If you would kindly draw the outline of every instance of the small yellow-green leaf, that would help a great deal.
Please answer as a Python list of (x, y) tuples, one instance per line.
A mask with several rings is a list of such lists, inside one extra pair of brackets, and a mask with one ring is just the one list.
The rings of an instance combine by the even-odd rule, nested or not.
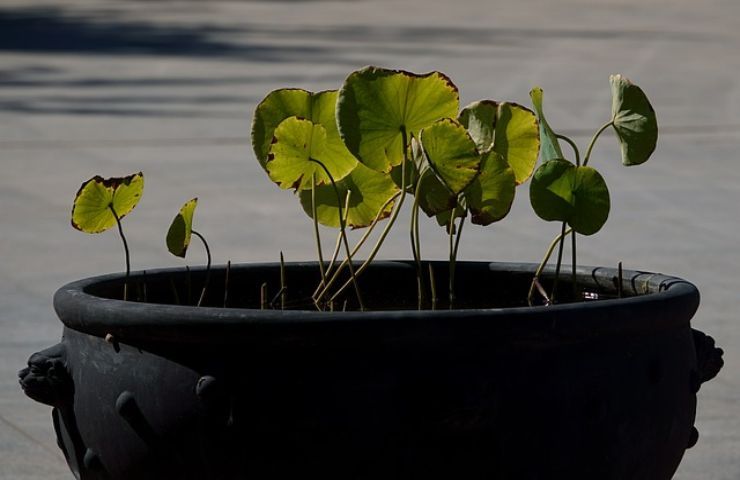
[(627, 166), (642, 164), (647, 161), (656, 148), (658, 133), (657, 121), (655, 112), (645, 94), (638, 86), (633, 84), (626, 78), (621, 75), (611, 75), (610, 80), (612, 95), (612, 117), (613, 125), (620, 143), (622, 163)]
[(546, 221), (565, 221), (578, 233), (585, 235), (591, 235), (599, 231), (607, 220), (610, 208), (610, 199), (606, 184), (602, 176), (593, 167), (583, 166), (577, 167), (573, 164), (563, 159), (555, 159), (542, 164), (534, 174), (530, 187), (530, 198), (532, 206), (538, 216)]
[(505, 102), (498, 105), (493, 149), (502, 156), (513, 169), (517, 184), (521, 184), (531, 176), (538, 158), (540, 145), (539, 127), (535, 113), (519, 104)]
[(481, 156), (476, 147), (475, 143), (467, 132), (464, 126), (455, 120), (448, 118), (444, 118), (425, 128), (421, 132), (420, 141), (430, 166), (450, 190), (456, 195), (466, 188), (479, 173), (481, 160)]
[[(348, 176), (335, 184), (342, 202), (342, 209), (346, 219), (346, 225), (352, 228), (359, 228), (369, 226), (380, 213), (380, 220), (390, 215), (394, 202), (387, 203), (399, 189), (388, 174), (377, 172), (359, 163)], [(331, 185), (315, 187), (317, 219), (322, 225), (333, 227), (340, 227), (339, 211), (337, 194)], [(299, 195), (301, 204), (305, 212), (312, 218), (311, 190), (302, 190)], [(347, 193), (350, 192), (348, 212), (344, 210)]]
[(497, 118), (498, 106), (497, 102), (490, 100), (482, 100), (474, 102), (463, 108), (458, 116), (458, 120), (467, 130), (480, 152), (484, 152), (490, 149), (493, 145)]
[(420, 130), (445, 117), (456, 117), (459, 106), (459, 96), (457, 88), (446, 76), (437, 71), (422, 75), (399, 70), (391, 70), (375, 67), (366, 67), (349, 75), (339, 93), (337, 104), (337, 122), (341, 136), (350, 152), (365, 165), (377, 171), (387, 172), (401, 163), (404, 158), (403, 136), (405, 131), (407, 146), (413, 136), (418, 138)]
[(551, 160), (564, 158), (556, 135), (552, 130), (545, 118), (543, 110), (543, 90), (539, 87), (535, 87), (530, 92), (532, 103), (535, 109), (539, 125), (541, 148), (541, 157), (543, 163)]
[(471, 219), (472, 223), (485, 226), (500, 220), (509, 213), (514, 199), (516, 184), (515, 173), (507, 161), (495, 151), (488, 151), (483, 157), (481, 171), (471, 185), (467, 187), (464, 194), (467, 206), (471, 213)]
[(192, 224), (194, 212), (197, 205), (198, 198), (193, 198), (184, 204), (181, 208), (179, 212), (174, 218), (168, 231), (166, 238), (166, 242), (169, 252), (176, 256), (184, 258), (191, 240), (192, 230)]
[(95, 176), (83, 183), (76, 195), (72, 209), (71, 220), (72, 225), (75, 229), (88, 233), (100, 233), (116, 225), (116, 216), (120, 220), (133, 210), (140, 200), (144, 186), (144, 178), (142, 172), (123, 177), (113, 177), (105, 179), (99, 176)]

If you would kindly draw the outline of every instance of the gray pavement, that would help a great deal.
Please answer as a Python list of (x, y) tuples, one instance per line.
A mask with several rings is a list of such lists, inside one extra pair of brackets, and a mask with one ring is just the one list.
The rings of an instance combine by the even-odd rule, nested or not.
[[(147, 184), (142, 202), (126, 223), (135, 269), (183, 264), (164, 249), (164, 234), (180, 203), (195, 195), (201, 197), (196, 224), (210, 240), (217, 262), (276, 260), (281, 249), (289, 260), (312, 259), (311, 225), (292, 196), (272, 186), (254, 160), (248, 137), (252, 109), (267, 91), (288, 85), (315, 90), (338, 87), (349, 70), (368, 64), (445, 72), (459, 85), (463, 103), (482, 98), (506, 99), (528, 104), (528, 89), (537, 84), (544, 88), (547, 114), (553, 126), (585, 145), (592, 131), (609, 118), (609, 74), (621, 72), (642, 86), (654, 104), (662, 129), (656, 154), (644, 167), (621, 168), (613, 138), (602, 139), (591, 162), (602, 170), (612, 190), (612, 218), (600, 233), (579, 243), (583, 264), (616, 265), (683, 276), (697, 284), (704, 298), (694, 324), (717, 338), (726, 351), (726, 369), (701, 391), (697, 424), (701, 437), (698, 445), (687, 453), (675, 479), (734, 480), (740, 478), (740, 330), (737, 320), (738, 298), (740, 175), (737, 156), (740, 139), (740, 5), (736, 0), (634, 0), (490, 1), (478, 0), (219, 2), (0, 1), (0, 475), (0, 479), (71, 479), (54, 441), (49, 410), (23, 397), (14, 374), (33, 352), (57, 342), (61, 329), (50, 304), (54, 290), (68, 280), (123, 269), (123, 257), (114, 232), (87, 237), (69, 227), (71, 200), (81, 181), (97, 173), (109, 177), (144, 170)], [(460, 250), (464, 259), (537, 261), (558, 227), (537, 220), (528, 205), (526, 190), (520, 191), (511, 216), (490, 229), (468, 228)], [(445, 257), (446, 240), (436, 225), (423, 224), (425, 257)], [(409, 257), (407, 238), (400, 230), (385, 246), (382, 257)], [(195, 248), (189, 261), (199, 263)]]

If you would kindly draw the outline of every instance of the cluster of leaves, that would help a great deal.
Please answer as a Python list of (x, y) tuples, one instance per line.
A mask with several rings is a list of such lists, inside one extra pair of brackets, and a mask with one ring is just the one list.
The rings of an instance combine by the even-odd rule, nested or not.
[[(367, 67), (350, 74), (340, 89), (315, 93), (297, 89), (282, 89), (270, 92), (256, 108), (252, 129), (252, 141), (255, 155), (271, 180), (284, 189), (292, 189), (297, 192), (305, 212), (320, 224), (331, 227), (374, 228), (380, 220), (390, 217), (389, 224), (367, 260), (371, 260), (396, 217), (407, 194), (414, 197), (413, 222), (418, 222), (416, 212), (419, 208), (453, 233), (456, 219), (470, 215), (473, 223), (488, 225), (505, 217), (513, 202), (515, 187), (531, 176), (537, 160), (540, 145), (538, 125), (534, 111), (513, 103), (482, 100), (460, 110), (458, 89), (449, 78), (437, 71), (421, 75), (404, 71)], [(418, 262), (419, 250), (417, 224), (411, 228), (415, 256)]]

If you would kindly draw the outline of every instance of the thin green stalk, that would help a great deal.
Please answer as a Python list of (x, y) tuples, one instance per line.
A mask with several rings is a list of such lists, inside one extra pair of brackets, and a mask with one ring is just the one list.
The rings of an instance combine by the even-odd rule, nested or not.
[(609, 127), (613, 125), (613, 121), (610, 121), (601, 127), (594, 135), (591, 140), (587, 149), (586, 154), (584, 158), (583, 166), (587, 165), (590, 159), (593, 148), (599, 136)]
[(532, 300), (536, 284), (535, 280), (539, 281), (540, 277), (545, 265), (547, 264), (555, 248), (560, 240), (572, 232), (572, 228), (568, 228), (565, 232), (566, 233), (556, 236), (549, 246), (547, 251), (536, 271), (534, 276), (533, 281), (530, 287), (527, 299), (529, 306), (532, 306)]
[(125, 236), (123, 232), (121, 221), (112, 204), (109, 204), (109, 208), (111, 211), (116, 221), (120, 237), (122, 241), (125, 253), (126, 271), (124, 285), (123, 299), (125, 302), (128, 298), (128, 286), (130, 274), (130, 254), (127, 241)]
[(431, 295), (432, 310), (436, 310), (437, 301), (438, 301), (436, 289), (436, 281), (433, 266), (430, 262), (428, 265)]
[(318, 220), (317, 215), (317, 211), (315, 186), (315, 172), (312, 173), (311, 192), (311, 206), (314, 229), (315, 240), (317, 248), (320, 274), (322, 283), (326, 283), (326, 274), (324, 264)]
[(424, 301), (424, 294), (425, 292), (423, 278), (421, 260), (420, 240), (419, 227), (419, 199), (421, 184), (420, 180), (424, 172), (422, 171), (418, 176), (414, 192), (414, 201), (411, 212), (411, 218), (410, 235), (412, 251), (416, 265), (417, 285), (417, 308), (421, 311)]
[(580, 154), (576, 144), (568, 137), (563, 135), (557, 134), (556, 133), (555, 137), (564, 141), (570, 145), (574, 152), (575, 158), (575, 162), (577, 166), (580, 166)]
[(576, 269), (576, 241), (577, 233), (574, 231), (572, 234), (572, 245), (571, 249), (572, 257), (572, 279), (573, 297), (573, 301), (577, 300), (578, 294), (577, 282)]
[(556, 265), (555, 277), (554, 280), (552, 290), (550, 297), (552, 303), (555, 303), (557, 289), (562, 262), (562, 259), (564, 247), (564, 236), (567, 225), (567, 222), (562, 222), (561, 232), (558, 250), (558, 255)]
[(281, 310), (285, 310), (286, 298), (286, 280), (285, 269), (284, 256), (282, 250), (280, 253), (280, 294)]
[[(326, 278), (322, 281), (319, 284), (313, 293), (312, 298), (317, 307), (319, 307), (317, 295), (327, 283), (326, 279), (328, 279), (337, 260), (342, 244), (342, 236), (341, 229), (337, 236), (334, 249), (328, 269), (326, 271)], [(350, 199), (351, 195), (351, 191), (348, 190), (345, 203), (345, 222), (346, 222)], [(348, 259), (344, 259), (340, 264), (335, 275), (336, 275), (347, 265), (349, 261)], [(351, 257), (354, 258), (358, 249), (356, 246), (352, 251)]]
[[(352, 256), (355, 256), (364, 244), (380, 221), (385, 209), (401, 195), (401, 191), (397, 191), (392, 197), (388, 199), (377, 213), (375, 218), (352, 250)], [(326, 290), (333, 285), (338, 276), (347, 264), (346, 258), (339, 266), (337, 270), (329, 280), (326, 286), (320, 284), (313, 295), (314, 300), (318, 300), (326, 294)], [(336, 258), (340, 244), (340, 237), (338, 236), (333, 259), (327, 272), (327, 279), (332, 273), (333, 262)]]
[[(404, 146), (404, 157), (401, 168), (401, 188), (400, 190), (401, 196), (390, 218), (388, 223), (381, 234), (378, 240), (371, 251), (369, 256), (356, 272), (358, 276), (367, 268), (374, 259), (387, 235), (394, 224), (403, 205), (406, 195), (406, 165), (408, 161), (407, 154), (407, 135), (405, 129), (402, 129), (403, 142)], [(335, 294), (330, 298), (333, 300), (350, 284), (346, 281)], [(319, 296), (323, 296), (330, 286), (329, 284)], [(329, 283), (331, 283), (338, 277), (335, 275)]]
[[(450, 220), (450, 235), (449, 240), (450, 244), (449, 273), (449, 308), (453, 310), (455, 299), (455, 269), (458, 250), (463, 227), (467, 216), (467, 208), (457, 228), (457, 232), (455, 235), (454, 220), (454, 211)], [(453, 237), (454, 239), (454, 245), (453, 242)]]
[(229, 259), (227, 262), (225, 274), (224, 291), (223, 303), (223, 307), (226, 308), (227, 306), (229, 290), (230, 272), (231, 266), (231, 262)]
[(200, 239), (204, 246), (206, 251), (207, 257), (206, 277), (202, 291), (196, 306), (200, 307), (205, 297), (207, 288), (209, 284), (211, 272), (212, 258), (209, 246), (204, 237), (198, 232), (194, 230), (191, 230), (192, 234), (196, 236)]
[(309, 158), (309, 161), (316, 163), (323, 169), (329, 179), (337, 198), (338, 204), (341, 235), (345, 248), (346, 256), (349, 261), (348, 266), (350, 271), (351, 281), (353, 283), (360, 310), (360, 311), (364, 311), (364, 306), (360, 290), (357, 281), (348, 240), (347, 241), (345, 219), (343, 213), (342, 199), (333, 177), (325, 165), (321, 162), (313, 158)]

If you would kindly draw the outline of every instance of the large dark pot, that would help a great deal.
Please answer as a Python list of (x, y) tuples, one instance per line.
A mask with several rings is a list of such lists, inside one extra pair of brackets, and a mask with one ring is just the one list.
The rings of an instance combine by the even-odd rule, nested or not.
[[(277, 479), (300, 478), (349, 479), (565, 479), (666, 480), (672, 477), (686, 448), (695, 444), (696, 395), (701, 383), (715, 376), (722, 364), (721, 352), (710, 338), (690, 328), (689, 322), (699, 303), (699, 291), (685, 280), (656, 274), (624, 271), (620, 289), (616, 270), (604, 268), (580, 268), (578, 288), (597, 300), (536, 307), (522, 306), (534, 269), (532, 265), (471, 262), (457, 265), (457, 289), (461, 305), (490, 307), (416, 311), (416, 269), (408, 262), (376, 262), (359, 281), (372, 312), (338, 312), (259, 310), (260, 287), (265, 281), (272, 295), (279, 289), (279, 268), (273, 264), (232, 266), (226, 291), (225, 268), (213, 270), (207, 304), (220, 306), (195, 307), (174, 305), (174, 296), (184, 302), (203, 281), (204, 271), (163, 270), (133, 275), (129, 290), (148, 302), (121, 301), (122, 274), (82, 280), (59, 289), (54, 305), (65, 327), (61, 344), (31, 356), (28, 368), (20, 372), (22, 386), (31, 398), (53, 406), (54, 427), (71, 469), (82, 479)], [(287, 264), (288, 303), (311, 294), (318, 278), (317, 264)], [(446, 285), (446, 263), (435, 263), (438, 285)], [(572, 289), (563, 277), (560, 290)]]

